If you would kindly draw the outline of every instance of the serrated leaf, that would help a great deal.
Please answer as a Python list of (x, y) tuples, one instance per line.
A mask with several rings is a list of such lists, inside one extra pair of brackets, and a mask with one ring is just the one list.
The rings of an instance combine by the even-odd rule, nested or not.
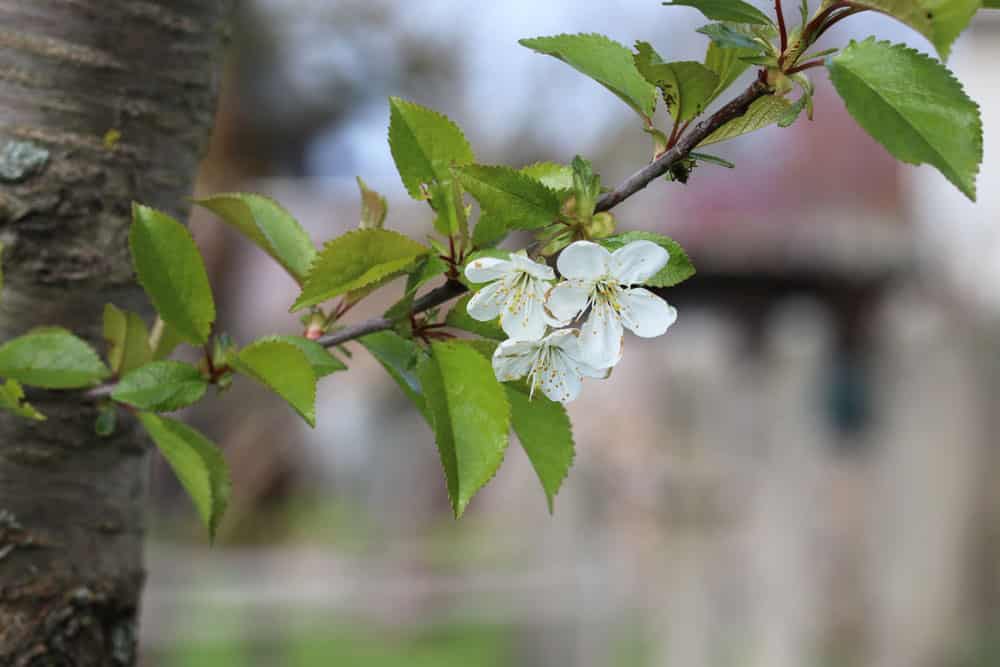
[(754, 101), (743, 116), (736, 118), (719, 128), (698, 145), (702, 147), (728, 140), (769, 126), (778, 122), (785, 116), (791, 104), (786, 98), (767, 95)]
[(510, 423), (510, 409), (504, 389), (495, 378), (491, 364), (472, 348), (457, 342), (433, 342), (431, 358), (420, 367), (420, 379), (444, 470), (449, 496), (456, 519), (462, 515), (472, 497), (493, 477), (501, 463), (507, 446)]
[(655, 287), (670, 287), (678, 284), (694, 276), (696, 272), (695, 268), (683, 248), (674, 240), (662, 235), (651, 232), (639, 231), (632, 231), (597, 241), (612, 252), (633, 241), (640, 240), (653, 241), (668, 251), (669, 255), (668, 264), (659, 272), (643, 284)]
[(135, 313), (120, 310), (111, 303), (105, 305), (103, 324), (104, 337), (109, 346), (107, 354), (108, 363), (113, 374), (122, 375), (152, 360), (152, 351), (149, 345), (149, 333), (144, 321)]
[(637, 52), (634, 57), (635, 66), (646, 80), (660, 89), (668, 109), (677, 122), (685, 122), (701, 114), (719, 84), (719, 76), (703, 64), (694, 61), (664, 62), (648, 42), (636, 42)]
[(502, 217), (487, 211), (482, 211), (473, 231), (472, 241), (475, 248), (489, 248), (494, 246), (501, 242), (508, 235), (509, 231)]
[(858, 0), (854, 6), (870, 9), (893, 17), (920, 33), (933, 44), (943, 60), (947, 60), (953, 43), (969, 24), (972, 18), (982, 5), (982, 0)]
[(199, 432), (183, 423), (147, 412), (140, 412), (138, 418), (190, 497), (213, 539), (229, 501), (232, 486), (228, 467), (220, 450)]
[(408, 276), (403, 296), (385, 312), (384, 316), (392, 320), (408, 319), (414, 300), (419, 289), (428, 282), (447, 272), (448, 264), (436, 254), (428, 254), (417, 261), (416, 265)]
[(459, 180), (468, 192), (479, 201), (481, 208), (500, 218), (506, 227), (514, 229), (537, 229), (551, 224), (559, 213), (561, 202), (555, 192), (531, 177), (507, 167), (499, 166), (471, 165), (457, 171)]
[(753, 48), (724, 48), (712, 40), (708, 46), (705, 59), (705, 65), (719, 76), (719, 82), (709, 99), (709, 103), (715, 100), (725, 91), (750, 67), (750, 63), (744, 61), (743, 58), (750, 57), (760, 52), (759, 47)]
[(754, 6), (740, 0), (674, 0), (670, 2), (663, 2), (663, 6), (674, 7), (691, 7), (699, 10), (709, 20), (762, 25), (772, 25), (771, 19)]
[(562, 34), (560, 35), (519, 40), (520, 44), (537, 52), (557, 58), (601, 84), (621, 99), (646, 120), (650, 120), (655, 106), (655, 90), (635, 69), (630, 50), (618, 43), (600, 34)]
[(111, 395), (113, 400), (144, 410), (156, 412), (171, 412), (193, 404), (203, 397), (208, 387), (208, 383), (197, 368), (189, 364), (177, 361), (157, 361), (138, 368), (125, 375), (117, 385)]
[(309, 362), (317, 379), (325, 377), (333, 373), (347, 370), (347, 366), (327, 349), (316, 342), (300, 336), (284, 335), (269, 337), (261, 340), (271, 340), (292, 345), (299, 349), (305, 356)]
[(507, 397), (511, 407), (512, 425), (544, 489), (550, 513), (554, 511), (554, 499), (573, 462), (575, 454), (571, 423), (563, 405), (552, 401), (539, 393), (532, 398), (512, 386), (505, 386)]
[(573, 178), (573, 167), (566, 165), (549, 162), (537, 162), (521, 168), (520, 172), (540, 182), (550, 189), (559, 193), (571, 191), (574, 187)]
[(400, 274), (419, 257), (427, 252), (427, 248), (403, 235), (392, 231), (377, 229), (351, 231), (327, 243), (316, 259), (305, 281), (301, 294), (291, 309), (292, 312), (321, 303), (333, 297), (371, 284), (395, 274)]
[(106, 378), (110, 373), (96, 353), (88, 344), (65, 329), (53, 328), (36, 329), (0, 346), (0, 376), (16, 380), (26, 385), (52, 389), (65, 389), (89, 387)]
[(303, 281), (317, 253), (315, 245), (300, 224), (290, 213), (274, 200), (259, 194), (243, 193), (223, 193), (200, 199), (194, 200), (195, 203), (213, 212), (225, 222), (235, 228), (278, 262), (299, 284)]
[(473, 151), (458, 126), (445, 116), (437, 112), (397, 97), (391, 97), (389, 139), (391, 151), (398, 171), (409, 194), (415, 199), (422, 200), (425, 196), (421, 186), (425, 184), (451, 182), (451, 167), (471, 164), (474, 160)]
[(502, 341), (508, 337), (496, 321), (490, 322), (482, 322), (474, 319), (467, 313), (467, 306), (473, 294), (467, 294), (457, 301), (446, 317), (445, 322), (448, 326), (472, 333), (483, 337)]
[(173, 327), (182, 339), (194, 345), (202, 345), (207, 341), (215, 316), (215, 306), (202, 257), (188, 230), (170, 216), (145, 206), (133, 204), (133, 222), (130, 233), (130, 245), (133, 261), (139, 280), (160, 316)]
[(47, 418), (35, 409), (32, 405), (23, 400), (25, 395), (22, 385), (14, 379), (7, 379), (3, 385), (0, 385), (0, 409), (6, 410), (16, 415), (29, 419), (39, 421), (43, 421)]
[(361, 198), (360, 229), (382, 229), (388, 210), (387, 202), (384, 196), (368, 188), (364, 181), (359, 177), (356, 178), (360, 190)]
[(387, 331), (368, 335), (358, 340), (383, 367), (395, 381), (406, 395), (430, 423), (430, 418), (426, 410), (426, 405), (417, 371), (419, 365), (427, 355), (416, 343), (393, 332)]
[(316, 374), (306, 354), (296, 345), (271, 338), (265, 338), (255, 342), (240, 351), (231, 362), (232, 367), (237, 371), (262, 383), (283, 398), (310, 426), (315, 427)]
[(969, 98), (951, 72), (937, 61), (903, 45), (894, 45), (871, 38), (862, 42), (853, 42), (827, 63), (832, 82), (855, 120), (896, 158), (910, 164), (930, 163), (971, 200), (975, 201), (977, 176), (983, 153), (982, 124), (978, 105)]
[(804, 92), (787, 110), (785, 114), (778, 122), (778, 127), (787, 128), (794, 124), (803, 111), (807, 107), (809, 100), (809, 94)]
[(167, 323), (162, 318), (158, 317), (155, 322), (149, 340), (150, 347), (152, 348), (152, 360), (157, 361), (164, 359), (172, 354), (178, 345), (184, 341), (182, 339), (174, 327)]
[(716, 46), (727, 49), (735, 49), (756, 52), (762, 51), (761, 46), (754, 40), (753, 36), (735, 29), (732, 25), (724, 23), (714, 23), (700, 27), (695, 31), (709, 37)]

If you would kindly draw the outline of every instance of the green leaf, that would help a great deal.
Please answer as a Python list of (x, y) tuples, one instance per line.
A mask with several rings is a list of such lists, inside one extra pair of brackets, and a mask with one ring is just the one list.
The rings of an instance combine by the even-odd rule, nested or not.
[(4, 248), (4, 244), (0, 242), (0, 292), (2, 292), (3, 286), (3, 282), (2, 257)]
[(473, 163), (474, 159), (472, 150), (460, 129), (446, 116), (416, 104), (391, 96), (389, 139), (391, 152), (404, 185), (412, 198), (420, 200), (426, 198), (421, 186), (435, 182), (443, 183), (451, 181), (451, 168)]
[(573, 177), (573, 170), (571, 166), (549, 162), (538, 162), (521, 168), (521, 173), (540, 182), (550, 189), (560, 193), (569, 193), (574, 188)]
[(685, 122), (701, 114), (719, 84), (719, 76), (706, 66), (694, 61), (688, 61), (665, 63), (648, 42), (636, 42), (637, 52), (634, 57), (635, 66), (646, 80), (660, 89), (670, 113), (678, 122)]
[(621, 99), (647, 121), (651, 119), (655, 105), (655, 90), (635, 69), (630, 51), (619, 43), (599, 34), (561, 34), (561, 35), (518, 40), (520, 44), (535, 51), (561, 60), (604, 86)]
[(709, 37), (716, 46), (725, 49), (733, 49), (744, 50), (757, 53), (763, 50), (758, 42), (756, 42), (753, 36), (738, 30), (730, 24), (724, 23), (714, 23), (700, 27), (695, 31)]
[(310, 426), (315, 427), (316, 374), (307, 356), (297, 345), (279, 340), (266, 338), (256, 341), (239, 352), (231, 362), (232, 367), (237, 371), (262, 383), (283, 398)]
[(226, 193), (195, 200), (195, 203), (213, 212), (225, 222), (238, 230), (277, 261), (299, 284), (304, 279), (317, 253), (315, 245), (300, 224), (290, 213), (274, 200), (258, 194), (240, 193)]
[(392, 231), (376, 229), (366, 229), (349, 232), (327, 243), (316, 259), (306, 280), (299, 298), (291, 308), (292, 312), (321, 303), (335, 296), (364, 287), (395, 274), (400, 274), (419, 257), (427, 252), (427, 248), (403, 235)]
[(427, 355), (416, 343), (393, 332), (386, 331), (367, 335), (358, 341), (364, 346), (398, 384), (404, 393), (416, 406), (430, 423), (430, 418), (426, 410), (426, 405), (417, 371), (418, 367)]
[(356, 178), (361, 194), (361, 200), (360, 229), (382, 229), (388, 210), (386, 198), (377, 192), (369, 189), (360, 176)]
[(509, 231), (507, 226), (504, 221), (502, 216), (494, 214), (488, 211), (482, 211), (473, 231), (472, 241), (475, 248), (489, 248), (498, 244), (508, 235)]
[(983, 0), (983, 7), (989, 9), (1000, 9), (1000, 0)]
[(210, 536), (213, 540), (219, 524), (229, 502), (232, 487), (229, 471), (221, 451), (199, 432), (180, 422), (150, 413), (140, 412), (139, 419), (191, 498), (202, 520), (209, 530)]
[(347, 370), (347, 366), (327, 349), (316, 342), (300, 336), (283, 335), (268, 337), (260, 340), (269, 341), (275, 341), (292, 345), (299, 349), (308, 360), (317, 379), (325, 377), (333, 373)]
[(509, 229), (537, 229), (551, 224), (558, 215), (561, 203), (557, 194), (538, 181), (511, 168), (498, 166), (470, 165), (458, 171), (460, 181), (467, 191), (479, 201), (481, 208), (500, 218)]
[(57, 328), (39, 328), (0, 346), (0, 376), (14, 379), (26, 385), (52, 389), (65, 389), (89, 387), (106, 378), (110, 373), (96, 353), (89, 345), (65, 329)]
[(409, 274), (403, 296), (384, 313), (385, 317), (393, 320), (408, 319), (411, 311), (414, 300), (419, 289), (428, 282), (448, 271), (448, 265), (436, 254), (427, 254), (417, 262), (415, 266)]
[(982, 6), (982, 0), (859, 0), (854, 5), (889, 15), (912, 28), (924, 36), (933, 44), (943, 60), (947, 60), (953, 43), (969, 24), (973, 16)]
[(698, 9), (707, 18), (711, 20), (750, 24), (765, 25), (773, 24), (771, 19), (754, 6), (740, 0), (675, 0), (671, 2), (663, 2), (663, 6), (674, 7), (690, 7)]
[(937, 61), (903, 45), (894, 45), (871, 38), (862, 42), (853, 42), (838, 55), (828, 60), (831, 79), (854, 119), (896, 158), (910, 164), (932, 164), (973, 202), (976, 196), (976, 179), (983, 154), (982, 124), (978, 105), (966, 95), (961, 85), (947, 69)]
[(767, 95), (754, 101), (743, 116), (734, 119), (718, 129), (698, 145), (702, 147), (728, 140), (767, 127), (780, 121), (786, 114), (791, 104), (786, 98)]
[(678, 284), (692, 277), (696, 272), (695, 268), (681, 246), (674, 240), (656, 233), (641, 231), (632, 231), (597, 241), (613, 252), (630, 242), (638, 240), (647, 240), (656, 243), (668, 251), (669, 255), (668, 264), (659, 272), (643, 284), (655, 287), (670, 287)]
[(152, 360), (157, 361), (164, 359), (172, 354), (178, 345), (184, 341), (182, 339), (174, 327), (164, 321), (162, 318), (158, 317), (155, 322), (149, 340), (150, 347), (152, 348)]
[(472, 333), (483, 337), (502, 341), (508, 337), (496, 321), (490, 322), (482, 322), (474, 319), (467, 313), (467, 306), (473, 294), (467, 294), (457, 301), (446, 317), (445, 322), (448, 326)]
[(787, 109), (786, 113), (778, 122), (779, 127), (786, 128), (794, 124), (804, 109), (808, 106), (810, 95), (804, 91), (803, 94)]
[(16, 415), (29, 419), (39, 421), (43, 421), (47, 418), (39, 412), (30, 404), (23, 400), (25, 395), (22, 385), (14, 379), (7, 379), (5, 383), (0, 387), (0, 408), (9, 411)]
[(104, 318), (104, 337), (108, 344), (107, 358), (112, 373), (119, 375), (124, 374), (152, 360), (152, 351), (149, 345), (149, 332), (143, 320), (137, 314), (121, 310), (109, 303), (105, 305)]
[[(705, 59), (705, 65), (719, 76), (719, 83), (709, 98), (709, 102), (714, 101), (734, 83), (751, 65), (743, 59), (761, 52), (760, 47), (750, 48), (733, 48), (721, 46), (714, 40), (709, 43)], [(724, 26), (735, 32), (737, 31), (727, 24), (718, 24)]]
[(457, 342), (433, 342), (431, 358), (420, 367), (420, 381), (423, 388), (445, 475), (449, 495), (456, 519), (463, 514), (470, 500), (494, 475), (502, 461), (507, 446), (510, 423), (510, 409), (504, 389), (496, 379), (491, 364), (472, 348)]
[(538, 477), (545, 492), (550, 513), (554, 511), (554, 499), (572, 464), (575, 453), (570, 420), (563, 405), (552, 401), (539, 393), (532, 398), (512, 386), (505, 386), (507, 397), (510, 404), (513, 427)]
[(196, 367), (177, 361), (157, 361), (138, 368), (124, 376), (110, 395), (113, 400), (144, 410), (156, 412), (171, 412), (193, 404), (203, 397), (208, 387), (208, 383)]
[(193, 239), (186, 228), (168, 215), (147, 207), (133, 204), (133, 222), (130, 234), (130, 245), (133, 261), (139, 280), (160, 316), (173, 327), (182, 339), (194, 345), (202, 345), (207, 341), (215, 316), (215, 307), (203, 260)]

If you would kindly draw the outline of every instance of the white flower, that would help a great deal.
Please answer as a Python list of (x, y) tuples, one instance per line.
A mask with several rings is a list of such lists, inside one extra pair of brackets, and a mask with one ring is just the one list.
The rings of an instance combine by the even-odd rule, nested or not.
[(550, 314), (562, 323), (568, 323), (590, 307), (590, 316), (581, 327), (580, 346), (588, 363), (600, 367), (611, 367), (621, 359), (623, 326), (642, 338), (662, 335), (677, 319), (677, 310), (648, 290), (631, 286), (643, 283), (666, 266), (670, 253), (652, 241), (641, 240), (631, 242), (612, 253), (600, 245), (587, 241), (577, 241), (562, 251), (557, 262), (558, 270), (566, 280), (558, 284), (549, 292), (546, 307)]
[(523, 252), (511, 254), (509, 260), (485, 257), (474, 260), (466, 266), (465, 275), (473, 283), (492, 282), (476, 293), (470, 300), (467, 307), (468, 314), (478, 321), (491, 321), (499, 316), (502, 329), (510, 338), (538, 340), (545, 334), (546, 326), (553, 321), (547, 314), (544, 307), (545, 296), (555, 278), (555, 273), (551, 267), (531, 260)]
[(492, 362), (496, 378), (503, 382), (516, 380), (528, 375), (532, 395), (538, 386), (550, 400), (566, 403), (575, 399), (579, 395), (583, 376), (605, 378), (609, 374), (609, 369), (599, 369), (584, 361), (579, 343), (579, 331), (575, 329), (564, 329), (553, 332), (540, 340), (521, 340), (509, 339), (501, 343), (494, 353)]

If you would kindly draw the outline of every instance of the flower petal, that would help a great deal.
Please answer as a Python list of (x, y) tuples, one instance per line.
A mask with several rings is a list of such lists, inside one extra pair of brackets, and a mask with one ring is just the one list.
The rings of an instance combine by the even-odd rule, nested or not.
[(664, 268), (670, 259), (668, 251), (656, 243), (646, 240), (638, 240), (629, 243), (615, 251), (611, 256), (610, 267), (610, 273), (621, 285), (630, 285), (643, 283)]
[(492, 281), (502, 278), (510, 273), (514, 270), (514, 266), (511, 261), (492, 257), (481, 257), (474, 260), (467, 265), (464, 272), (467, 279), (474, 283), (480, 283)]
[(571, 280), (558, 283), (548, 291), (545, 302), (546, 308), (550, 315), (562, 325), (567, 324), (576, 317), (585, 309), (592, 290), (592, 284), (577, 280)]
[(539, 288), (531, 282), (515, 290), (500, 313), (500, 321), (502, 329), (511, 339), (532, 340), (540, 340), (544, 335), (548, 321), (543, 304), (544, 289)]
[(467, 312), (474, 319), (481, 321), (490, 321), (495, 319), (499, 316), (504, 305), (505, 291), (504, 281), (497, 281), (484, 287), (474, 294), (467, 304)]
[(622, 290), (619, 296), (619, 301), (622, 307), (621, 314), (622, 324), (638, 336), (647, 338), (662, 335), (677, 320), (677, 311), (665, 301), (648, 290), (640, 288)]
[(566, 356), (559, 352), (555, 352), (551, 356), (550, 367), (543, 369), (536, 369), (537, 376), (536, 381), (548, 399), (562, 403), (567, 403), (577, 398), (581, 390), (582, 379)]
[(522, 251), (511, 255), (510, 259), (512, 266), (515, 270), (521, 271), (535, 278), (543, 280), (555, 280), (555, 271), (548, 265), (534, 261), (527, 257)]
[(611, 254), (607, 249), (595, 243), (588, 241), (576, 241), (563, 250), (557, 261), (557, 266), (561, 275), (567, 278), (594, 282), (607, 274), (610, 266)]
[(516, 380), (525, 376), (530, 372), (535, 355), (538, 349), (538, 345), (535, 341), (512, 340), (505, 340), (495, 350), (492, 360), (493, 369), (498, 381), (505, 382)]
[(595, 303), (587, 320), (581, 328), (580, 343), (581, 356), (580, 360), (596, 368), (607, 368), (615, 365), (621, 359), (623, 331), (622, 324), (617, 313), (603, 298)]

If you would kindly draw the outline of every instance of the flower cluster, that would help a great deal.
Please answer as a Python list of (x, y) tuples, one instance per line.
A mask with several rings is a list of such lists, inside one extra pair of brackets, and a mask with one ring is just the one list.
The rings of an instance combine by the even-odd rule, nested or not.
[(649, 290), (639, 287), (666, 266), (670, 254), (658, 244), (643, 239), (629, 243), (612, 253), (602, 246), (588, 241), (575, 241), (560, 254), (556, 264), (562, 280), (553, 285), (556, 276), (551, 267), (531, 260), (523, 251), (510, 255), (510, 259), (480, 258), (468, 263), (464, 274), (473, 283), (488, 283), (469, 300), (468, 314), (475, 319), (488, 322), (499, 317), (501, 328), (510, 337), (499, 345), (493, 357), (493, 369), (500, 382), (528, 377), (532, 395), (537, 387), (552, 400), (566, 403), (578, 397), (583, 377), (606, 378), (622, 356), (623, 334), (625, 327), (640, 337), (659, 337), (676, 321), (677, 311)]

